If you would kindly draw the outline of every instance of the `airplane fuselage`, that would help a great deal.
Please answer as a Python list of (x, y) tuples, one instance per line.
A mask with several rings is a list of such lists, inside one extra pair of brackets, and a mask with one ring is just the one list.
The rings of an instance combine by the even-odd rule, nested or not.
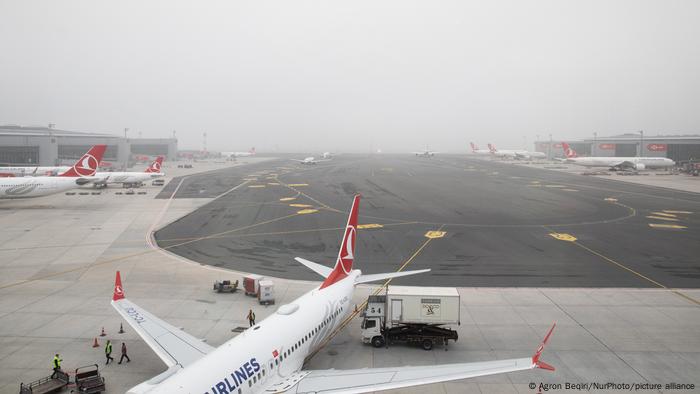
[(13, 175), (17, 177), (28, 176), (50, 176), (67, 171), (71, 166), (55, 166), (51, 167), (47, 166), (29, 166), (25, 167), (19, 166), (16, 167), (8, 166), (6, 167), (0, 167), (0, 174), (9, 174)]
[(110, 184), (119, 183), (138, 183), (146, 181), (164, 176), (164, 174), (159, 172), (158, 173), (136, 172), (99, 172), (94, 175), (98, 178), (103, 182)]
[(567, 158), (565, 162), (587, 167), (612, 167), (620, 165), (620, 163), (631, 163), (635, 165), (640, 164), (647, 168), (668, 168), (674, 166), (675, 162), (671, 159), (660, 157), (579, 157), (575, 158)]
[(276, 312), (227, 342), (186, 368), (179, 371), (155, 386), (145, 382), (131, 389), (128, 393), (158, 393), (237, 394), (239, 389), (244, 393), (260, 393), (278, 386), (280, 390), (298, 378), (306, 357), (321, 346), (324, 342), (340, 325), (352, 310), (351, 303), (356, 278), (362, 273), (358, 270), (352, 270), (348, 276), (332, 285), (322, 289), (318, 287), (306, 293), (288, 304), (280, 306)]
[(20, 177), (0, 178), (0, 199), (16, 199), (38, 197), (54, 194), (80, 187), (80, 186), (88, 183), (92, 180), (88, 178), (62, 177)]

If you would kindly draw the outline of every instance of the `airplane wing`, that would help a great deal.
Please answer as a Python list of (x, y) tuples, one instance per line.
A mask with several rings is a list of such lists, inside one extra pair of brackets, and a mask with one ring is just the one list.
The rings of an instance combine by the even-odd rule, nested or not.
[(553, 371), (554, 367), (539, 360), (542, 352), (556, 324), (551, 328), (533, 356), (525, 358), (479, 362), (436, 365), (379, 368), (367, 368), (351, 370), (319, 370), (303, 371), (294, 378), (299, 382), (291, 387), (288, 382), (282, 382), (275, 386), (268, 388), (268, 392), (309, 393), (339, 394), (362, 393), (415, 386), (510, 372), (539, 368)]
[(139, 335), (169, 368), (178, 365), (184, 368), (215, 349), (211, 346), (162, 320), (125, 298), (121, 283), (120, 274), (118, 270), (116, 274), (114, 293), (111, 304), (124, 319)]

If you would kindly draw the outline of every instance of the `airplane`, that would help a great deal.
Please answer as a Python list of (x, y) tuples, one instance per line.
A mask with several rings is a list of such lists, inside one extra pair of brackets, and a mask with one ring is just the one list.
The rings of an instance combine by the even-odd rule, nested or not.
[(634, 170), (655, 169), (669, 168), (675, 165), (674, 161), (668, 158), (662, 157), (578, 157), (578, 154), (565, 141), (562, 144), (566, 158), (564, 162), (570, 163), (586, 167), (608, 167), (611, 171), (622, 170)]
[(535, 152), (524, 150), (497, 150), (494, 145), (488, 143), (489, 150), (494, 156), (504, 158), (508, 158), (524, 160), (528, 160), (540, 158), (546, 158), (546, 154), (542, 152)]
[(317, 160), (312, 156), (308, 157), (307, 157), (302, 160), (296, 159), (291, 159), (291, 160), (298, 162), (303, 165), (314, 165), (318, 163), (323, 162), (330, 161), (330, 159)]
[(244, 157), (252, 156), (256, 154), (256, 152), (255, 147), (253, 147), (247, 152), (221, 152), (221, 155), (229, 158)]
[(472, 151), (472, 154), (481, 155), (491, 155), (491, 151), (487, 149), (479, 149), (477, 145), (472, 142), (470, 142), (471, 147)]
[(322, 154), (322, 158), (324, 159), (328, 159), (332, 158), (333, 154), (330, 152), (325, 152)]
[(377, 274), (365, 274), (353, 268), (360, 196), (356, 195), (353, 200), (337, 259), (333, 268), (298, 257), (294, 259), (324, 278), (320, 285), (287, 304), (279, 307), (276, 312), (220, 346), (215, 348), (157, 317), (126, 298), (119, 271), (117, 271), (111, 305), (168, 367), (165, 372), (130, 389), (128, 393), (136, 394), (193, 393), (216, 394), (281, 393), (361, 393), (414, 386), (537, 368), (554, 371), (554, 368), (539, 359), (556, 323), (549, 331), (532, 357), (491, 361), (435, 365), (352, 369), (348, 370), (303, 370), (306, 357), (324, 345), (324, 341), (337, 329), (354, 309), (353, 296), (355, 285), (391, 279), (431, 271), (427, 269)]
[(42, 176), (49, 176), (64, 172), (71, 168), (70, 166), (4, 166), (0, 168), (0, 175), (6, 177)]
[(429, 158), (433, 156), (437, 153), (439, 153), (440, 152), (431, 151), (429, 150), (427, 145), (426, 144), (426, 149), (422, 151), (415, 152), (411, 152), (416, 155), (414, 156), (420, 157), (424, 157)]
[(76, 188), (97, 180), (94, 176), (99, 163), (106, 149), (106, 145), (95, 145), (71, 167), (66, 171), (57, 176), (15, 177), (0, 178), (0, 199), (16, 199), (38, 197), (59, 193)]
[(141, 172), (97, 172), (94, 176), (100, 179), (94, 183), (97, 185), (103, 185), (120, 183), (125, 184), (139, 184), (148, 180), (163, 177), (165, 174), (161, 172), (161, 168), (164, 157), (159, 155), (149, 166), (145, 171)]

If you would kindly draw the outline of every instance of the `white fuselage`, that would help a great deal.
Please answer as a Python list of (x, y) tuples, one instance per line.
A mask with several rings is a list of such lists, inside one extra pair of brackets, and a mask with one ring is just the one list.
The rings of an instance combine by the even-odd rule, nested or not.
[(71, 168), (70, 166), (40, 166), (26, 167), (18, 166), (16, 167), (0, 167), (0, 174), (11, 174), (18, 177), (25, 176), (50, 176), (59, 174), (64, 172)]
[(490, 155), (491, 153), (492, 152), (487, 149), (472, 149), (472, 154), (479, 155)]
[(301, 164), (316, 164), (317, 162), (314, 157), (307, 157), (300, 161)]
[(567, 162), (586, 167), (613, 167), (618, 166), (622, 163), (641, 164), (646, 168), (666, 168), (671, 167), (676, 164), (673, 160), (661, 157), (579, 157), (577, 158), (567, 158), (566, 161)]
[(315, 288), (288, 304), (280, 307), (277, 312), (217, 348), (191, 365), (155, 385), (145, 382), (131, 389), (129, 393), (173, 394), (177, 393), (206, 394), (237, 394), (239, 387), (243, 393), (259, 393), (273, 385), (280, 384), (280, 388), (287, 385), (286, 381), (301, 371), (305, 359), (310, 353), (319, 348), (333, 331), (339, 327), (352, 308), (351, 303), (355, 281), (360, 274), (360, 270), (353, 270), (347, 277), (323, 289)]
[(97, 172), (94, 176), (100, 179), (100, 181), (108, 184), (121, 183), (138, 183), (147, 181), (151, 179), (159, 178), (165, 175), (162, 173), (132, 172)]
[(222, 152), (220, 153), (224, 156), (233, 157), (246, 157), (251, 156), (255, 153), (249, 152)]
[(90, 182), (95, 178), (59, 177), (50, 177), (42, 176), (40, 177), (16, 177), (0, 178), (0, 199), (16, 199), (38, 197), (59, 193), (79, 187)]

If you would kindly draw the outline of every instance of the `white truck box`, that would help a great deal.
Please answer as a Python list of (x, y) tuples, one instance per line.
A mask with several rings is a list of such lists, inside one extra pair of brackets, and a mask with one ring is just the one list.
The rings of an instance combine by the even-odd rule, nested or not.
[(460, 297), (456, 288), (440, 287), (394, 286), (388, 286), (386, 296), (386, 326), (391, 327), (401, 324), (432, 324), (447, 325), (460, 323)]
[(274, 286), (273, 281), (265, 279), (259, 281), (259, 286), (258, 299), (260, 304), (275, 304), (274, 291)]

